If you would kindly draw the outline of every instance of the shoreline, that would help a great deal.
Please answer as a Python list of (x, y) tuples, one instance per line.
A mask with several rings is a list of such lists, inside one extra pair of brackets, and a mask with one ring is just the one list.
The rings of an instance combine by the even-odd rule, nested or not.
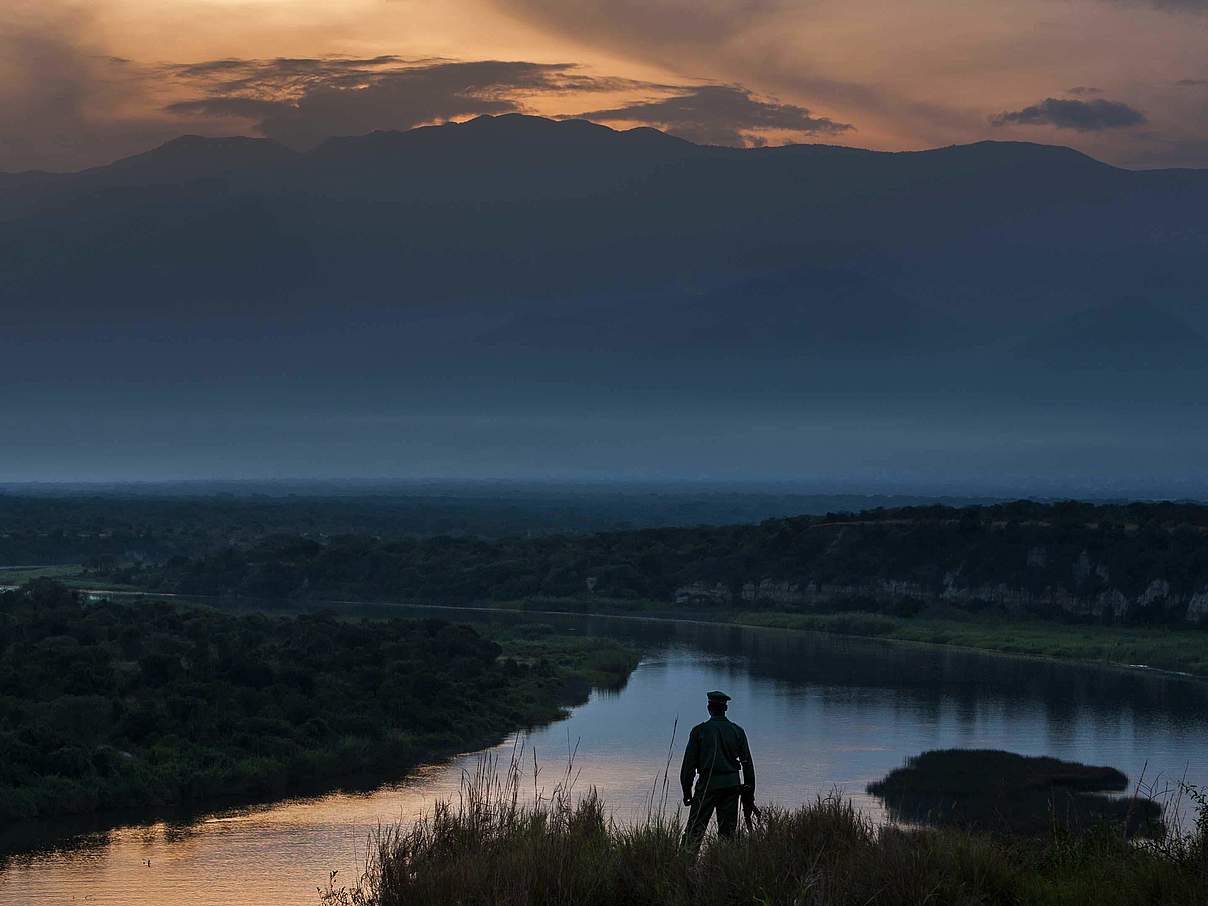
[[(455, 612), (527, 614), (566, 617), (600, 617), (642, 622), (666, 622), (824, 633), (841, 637), (938, 647), (1000, 655), (1090, 665), (1103, 668), (1208, 681), (1208, 631), (1195, 628), (1125, 627), (1062, 623), (1034, 620), (952, 620), (923, 617), (908, 618), (876, 613), (854, 612), (807, 613), (767, 610), (724, 611), (719, 613), (667, 610), (658, 602), (643, 602), (639, 608), (567, 609), (554, 606), (530, 607), (521, 601), (486, 604), (448, 604), (414, 601), (316, 598), (312, 599), (288, 599), (292, 604), (307, 607), (409, 607)], [(1035, 637), (1045, 635), (1052, 642), (1078, 642), (1089, 633), (1102, 635), (1106, 644), (1113, 635), (1164, 631), (1168, 638), (1202, 642), (1203, 669), (1186, 669), (1186, 663), (1161, 663), (1162, 657), (1154, 651), (1118, 660), (1045, 651)], [(124, 596), (147, 599), (247, 602), (284, 600), (95, 587), (81, 586), (70, 586), (82, 594)], [(1020, 632), (1033, 635), (1032, 645), (971, 644), (969, 639), (910, 638), (926, 629), (957, 634), (978, 630), (1007, 636)], [(861, 632), (839, 625), (858, 618), (879, 622), (887, 631)], [(1153, 640), (1141, 640), (1141, 651)]]
[[(521, 682), (514, 700), (508, 699), (509, 713), (447, 732), (415, 729), (405, 741), (410, 750), (399, 753), (399, 741), (389, 734), (372, 743), (381, 750), (336, 772), (317, 770), (311, 774), (294, 776), (310, 752), (325, 752), (315, 745), (288, 761), (283, 760), (280, 774), (290, 776), (280, 790), (259, 789), (216, 791), (218, 795), (183, 797), (179, 801), (115, 802), (109, 807), (41, 811), (37, 814), (12, 816), (0, 830), (0, 877), (9, 860), (84, 845), (117, 829), (161, 824), (190, 825), (217, 814), (274, 807), (286, 801), (316, 799), (337, 793), (352, 794), (371, 792), (389, 785), (404, 782), (417, 771), (467, 753), (492, 748), (516, 733), (556, 723), (587, 701), (595, 690), (621, 687), (641, 662), (640, 652), (613, 642), (574, 635), (530, 639), (505, 637), (499, 633), (478, 633), (498, 646), (505, 677), (508, 663), (541, 662), (538, 679)], [(41, 795), (39, 784), (12, 786), (16, 794)], [(115, 603), (133, 614), (139, 609), (132, 602), (115, 599)], [(238, 619), (238, 615), (214, 610), (216, 619)], [(457, 620), (444, 620), (445, 625), (456, 626)], [(413, 618), (405, 622), (419, 625), (421, 621)]]
[[(408, 601), (316, 598), (312, 599), (289, 599), (292, 604), (310, 607), (406, 607), (455, 612), (526, 614), (565, 617), (598, 617), (640, 622), (667, 622), (694, 625), (734, 626), (757, 629), (820, 633), (834, 636), (977, 652), (1002, 656), (1081, 664), (1116, 670), (1208, 681), (1208, 631), (1191, 628), (1165, 629), (1170, 636), (1192, 639), (1200, 633), (1206, 667), (1201, 671), (1132, 660), (1115, 660), (1051, 653), (1034, 647), (1030, 650), (971, 644), (958, 640), (948, 641), (897, 636), (888, 632), (855, 632), (826, 625), (860, 617), (894, 625), (893, 631), (928, 628), (954, 631), (976, 629), (1002, 633), (1042, 631), (1058, 639), (1088, 632), (1104, 634), (1155, 631), (1152, 627), (1119, 627), (1020, 620), (986, 621), (955, 621), (922, 617), (908, 618), (865, 612), (800, 613), (771, 610), (752, 610), (718, 613), (691, 611), (679, 613), (662, 609), (565, 609), (523, 606), (523, 602), (466, 605)], [(243, 602), (280, 600), (211, 595), (74, 587), (83, 594), (124, 596), (153, 599)], [(803, 621), (810, 625), (792, 625)]]
[[(566, 610), (499, 605), (466, 605), (336, 599), (317, 599), (308, 603), (316, 605), (407, 607), (457, 612), (524, 614), (566, 617), (595, 617), (640, 622), (665, 622), (691, 625), (734, 626), (753, 629), (816, 633), (854, 639), (871, 640), (905, 645), (952, 649), (999, 656), (1078, 664), (1121, 671), (1162, 675), (1208, 682), (1208, 669), (1201, 673), (1149, 664), (1053, 654), (1040, 651), (1011, 650), (959, 642), (904, 638), (891, 635), (850, 632), (818, 625), (778, 625), (775, 618), (847, 616), (867, 616), (909, 627), (909, 619), (864, 613), (800, 615), (777, 611), (742, 611), (729, 618), (698, 613), (673, 616), (664, 612), (635, 613), (622, 610)], [(959, 623), (953, 621), (946, 625), (1005, 629), (1044, 629), (1059, 633), (1070, 628), (1067, 624), (1033, 621), (977, 622)], [(1114, 627), (1086, 626), (1092, 631), (1110, 630)], [(1176, 634), (1194, 633), (1200, 630), (1169, 630)], [(1208, 631), (1202, 640), (1208, 659)], [(772, 618), (764, 623), (758, 618)], [(177, 597), (205, 597), (181, 595)]]

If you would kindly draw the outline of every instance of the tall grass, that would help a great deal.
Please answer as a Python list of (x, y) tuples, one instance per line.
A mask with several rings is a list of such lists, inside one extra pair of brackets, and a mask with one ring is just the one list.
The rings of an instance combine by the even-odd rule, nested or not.
[(355, 888), (336, 888), (334, 881), (319, 894), (323, 906), (396, 906), (418, 904), (603, 906), (653, 904), (792, 904), (796, 906), (890, 906), (1004, 904), (1124, 906), (1159, 904), (1202, 906), (1208, 902), (1208, 808), (1190, 834), (1152, 843), (1129, 843), (1117, 829), (1104, 826), (1080, 836), (1056, 831), (1045, 838), (995, 837), (950, 830), (917, 830), (877, 825), (841, 797), (829, 796), (793, 810), (768, 806), (757, 828), (730, 842), (709, 838), (696, 857), (681, 845), (680, 814), (652, 795), (645, 819), (629, 826), (614, 822), (594, 789), (576, 794), (572, 760), (550, 794), (537, 789), (522, 795), (519, 757), (502, 770), (489, 758), (465, 777), (457, 800), (438, 804), (429, 816), (413, 825), (378, 829), (362, 880)]

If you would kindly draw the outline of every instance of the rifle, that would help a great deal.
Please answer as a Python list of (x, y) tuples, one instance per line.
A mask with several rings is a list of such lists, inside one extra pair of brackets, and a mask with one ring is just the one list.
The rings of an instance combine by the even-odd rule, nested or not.
[(755, 803), (754, 798), (754, 786), (749, 784), (744, 784), (741, 789), (741, 801), (745, 826), (750, 833), (754, 828), (754, 824), (762, 819), (762, 815), (761, 811)]

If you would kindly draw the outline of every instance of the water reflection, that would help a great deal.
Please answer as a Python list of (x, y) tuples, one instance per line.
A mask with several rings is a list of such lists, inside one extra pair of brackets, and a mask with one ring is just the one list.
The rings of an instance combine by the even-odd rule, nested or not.
[[(553, 786), (576, 744), (580, 789), (595, 784), (622, 822), (642, 817), (666, 760), (677, 718), (676, 761), (689, 725), (703, 718), (703, 692), (720, 687), (733, 695), (732, 716), (746, 727), (760, 770), (760, 797), (794, 805), (838, 788), (878, 818), (885, 814), (864, 788), (922, 750), (956, 747), (997, 748), (1118, 767), (1135, 778), (1144, 767), (1208, 784), (1208, 684), (1184, 678), (865, 640), (720, 626), (594, 617), (471, 613), (459, 610), (454, 617), (470, 621), (547, 623), (569, 632), (609, 635), (637, 642), (649, 653), (623, 691), (596, 694), (567, 721), (534, 732), (527, 742), (542, 769), (534, 779), (527, 763), (523, 789)], [(0, 874), (0, 902), (63, 903), (78, 900), (146, 906), (165, 904), (316, 903), (315, 891), (333, 869), (355, 880), (365, 855), (368, 832), (380, 822), (412, 819), (455, 791), (471, 756), (423, 769), (404, 782), (362, 795), (339, 795), (77, 836), (70, 847), (14, 858)]]

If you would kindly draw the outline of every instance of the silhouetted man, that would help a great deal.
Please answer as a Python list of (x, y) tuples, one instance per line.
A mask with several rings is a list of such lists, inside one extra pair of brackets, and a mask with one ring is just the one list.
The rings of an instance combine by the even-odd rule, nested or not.
[(726, 717), (728, 695), (718, 690), (707, 694), (710, 719), (694, 727), (689, 735), (680, 774), (684, 803), (691, 807), (685, 833), (685, 843), (694, 847), (698, 845), (715, 810), (717, 814), (719, 836), (732, 839), (736, 831), (740, 796), (746, 788), (753, 802), (755, 783), (755, 771), (745, 731)]

